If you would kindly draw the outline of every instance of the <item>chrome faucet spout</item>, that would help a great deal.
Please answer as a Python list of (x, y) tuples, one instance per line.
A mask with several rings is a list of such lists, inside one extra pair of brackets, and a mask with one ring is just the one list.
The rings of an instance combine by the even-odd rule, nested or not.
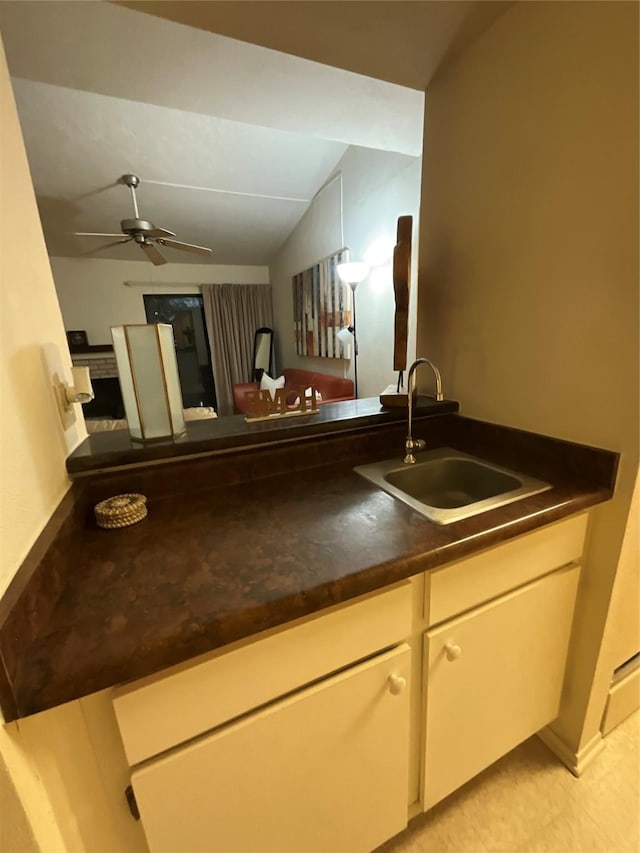
[(413, 451), (424, 448), (425, 442), (420, 439), (413, 439), (412, 434), (413, 404), (413, 394), (415, 383), (414, 375), (416, 370), (419, 365), (424, 364), (429, 365), (434, 373), (436, 385), (435, 401), (443, 401), (442, 384), (441, 376), (437, 367), (429, 360), (425, 358), (418, 358), (412, 364), (409, 370), (407, 382), (408, 404), (408, 433), (405, 445), (405, 455), (403, 460), (405, 464), (415, 464), (416, 460)]

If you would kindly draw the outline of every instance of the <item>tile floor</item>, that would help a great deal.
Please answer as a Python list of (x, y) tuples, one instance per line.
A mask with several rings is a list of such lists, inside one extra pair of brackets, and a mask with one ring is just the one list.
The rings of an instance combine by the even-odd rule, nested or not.
[(531, 738), (425, 814), (414, 819), (405, 831), (379, 848), (378, 853), (486, 853), (491, 850), (506, 853), (578, 853), (591, 850), (600, 853), (636, 853), (640, 850), (639, 829), (640, 803), (640, 712), (636, 712), (607, 737), (605, 749), (597, 756), (580, 779), (573, 777), (537, 737)]

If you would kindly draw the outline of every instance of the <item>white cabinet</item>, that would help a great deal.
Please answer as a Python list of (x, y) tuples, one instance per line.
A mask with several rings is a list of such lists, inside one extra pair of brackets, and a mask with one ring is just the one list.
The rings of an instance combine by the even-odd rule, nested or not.
[(250, 638), (115, 691), (113, 704), (150, 853), (310, 851), (370, 851), (406, 827), (408, 814), (425, 811), (557, 716), (564, 677), (587, 515), (567, 519), (412, 579)]
[[(346, 851), (370, 850), (403, 829), (409, 816), (429, 807), (556, 716), (586, 519), (584, 515), (563, 520), (402, 582), (252, 636), (143, 679), (25, 718), (12, 733), (38, 774), (49, 797), (67, 849), (106, 850), (123, 853), (251, 850)], [(131, 818), (123, 792), (132, 781), (142, 815), (142, 827)]]
[(426, 721), (422, 795), (422, 808), (428, 809), (511, 749), (555, 719), (559, 708), (579, 572), (579, 566), (573, 564), (429, 630), (424, 638), (424, 672)]
[(411, 633), (413, 596), (410, 582), (401, 583), (222, 649), (195, 661), (119, 689), (114, 696), (114, 708), (128, 761), (132, 767), (131, 781), (151, 853), (306, 851), (323, 853), (369, 851), (406, 827), (408, 812), (411, 648), (403, 642)]
[(287, 697), (134, 770), (132, 782), (150, 848), (153, 853), (243, 851), (263, 853), (293, 851), (351, 851), (369, 851), (405, 827), (407, 820), (409, 687), (410, 649), (405, 644)]

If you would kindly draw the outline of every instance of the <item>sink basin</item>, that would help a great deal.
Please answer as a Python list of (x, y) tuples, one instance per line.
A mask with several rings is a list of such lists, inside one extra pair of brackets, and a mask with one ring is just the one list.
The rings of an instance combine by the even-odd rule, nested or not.
[(438, 524), (448, 524), (507, 504), (549, 489), (552, 485), (450, 448), (439, 448), (432, 451), (421, 452), (415, 465), (405, 465), (400, 457), (354, 468), (356, 472)]

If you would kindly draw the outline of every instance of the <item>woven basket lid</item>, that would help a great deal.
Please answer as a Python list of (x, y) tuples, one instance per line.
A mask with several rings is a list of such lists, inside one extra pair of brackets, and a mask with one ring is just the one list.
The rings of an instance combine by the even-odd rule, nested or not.
[(143, 519), (147, 515), (146, 498), (143, 494), (130, 493), (114, 496), (102, 501), (95, 506), (94, 511), (98, 525), (105, 527), (114, 527), (127, 526)]

